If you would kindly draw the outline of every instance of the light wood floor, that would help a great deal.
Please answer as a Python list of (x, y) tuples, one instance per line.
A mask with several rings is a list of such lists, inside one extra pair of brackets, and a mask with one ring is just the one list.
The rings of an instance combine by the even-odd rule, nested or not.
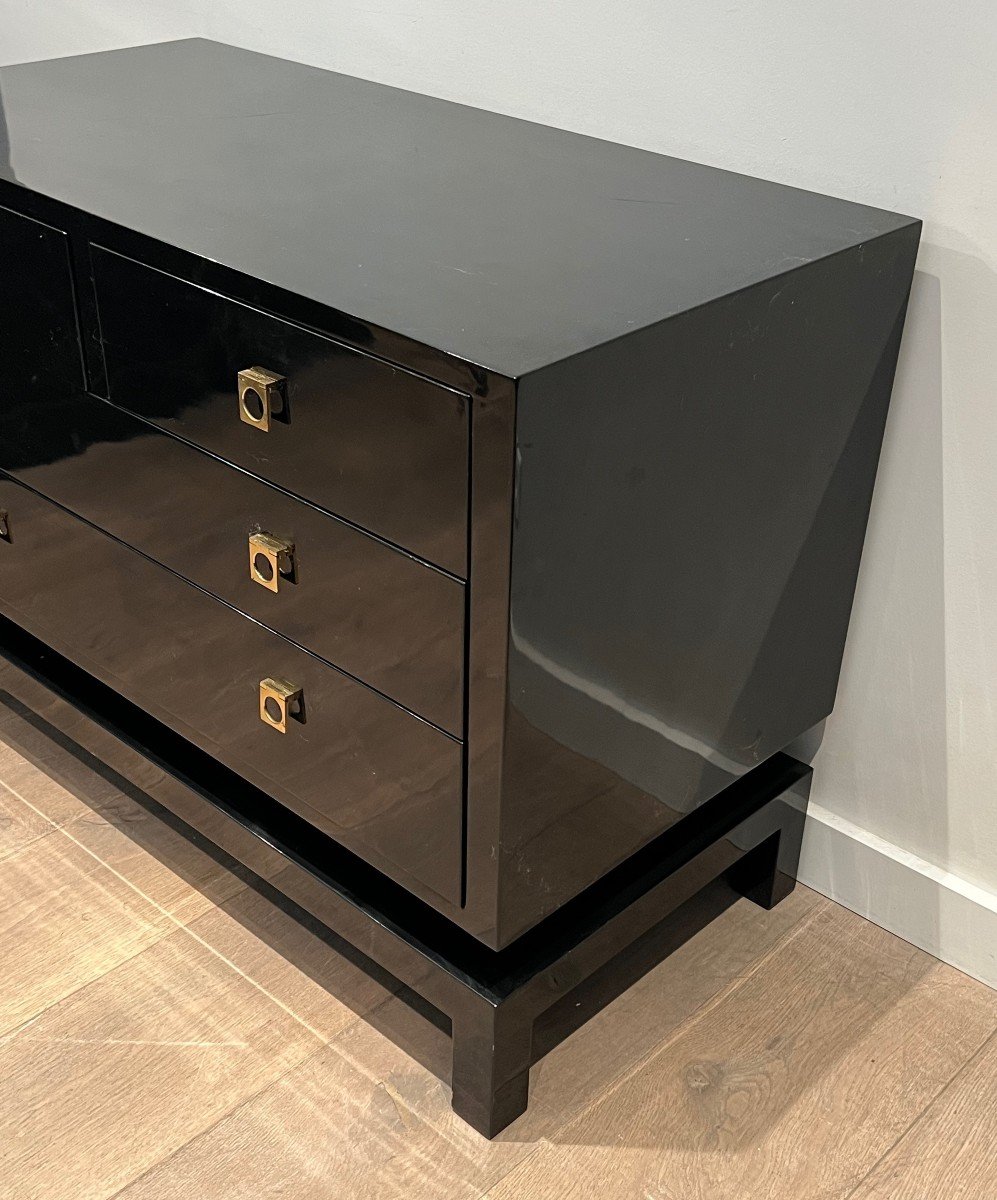
[(769, 915), (742, 901), (534, 1068), (530, 1112), (488, 1144), (451, 1115), (446, 1084), (447, 1039), (202, 850), (147, 812), (127, 789), (54, 744), (25, 759), (5, 741), (0, 750), (0, 1196), (10, 1200), (316, 1198), (598, 1197), (602, 1200), (827, 1200), (994, 1200), (997, 1190), (997, 994), (804, 888)]

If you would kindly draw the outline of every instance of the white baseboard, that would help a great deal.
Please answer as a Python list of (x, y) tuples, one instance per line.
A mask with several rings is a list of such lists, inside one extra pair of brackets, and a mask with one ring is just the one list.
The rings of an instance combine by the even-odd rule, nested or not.
[(997, 896), (910, 853), (836, 815), (819, 805), (810, 803), (800, 871), (800, 881), (864, 917), (992, 987), (997, 988)]

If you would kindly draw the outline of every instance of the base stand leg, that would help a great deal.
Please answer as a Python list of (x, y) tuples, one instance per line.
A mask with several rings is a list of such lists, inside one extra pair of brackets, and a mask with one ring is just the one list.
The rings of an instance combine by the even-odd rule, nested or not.
[(728, 875), (733, 887), (745, 897), (764, 908), (771, 909), (792, 892), (796, 884), (805, 822), (805, 811), (780, 798), (773, 802), (772, 809), (778, 816), (778, 828), (744, 856)]
[(475, 996), (463, 1012), (453, 1018), (453, 1044), (452, 1107), (459, 1116), (485, 1137), (492, 1138), (527, 1109), (532, 1043), (532, 1018), (527, 1018), (511, 1004), (495, 1005)]

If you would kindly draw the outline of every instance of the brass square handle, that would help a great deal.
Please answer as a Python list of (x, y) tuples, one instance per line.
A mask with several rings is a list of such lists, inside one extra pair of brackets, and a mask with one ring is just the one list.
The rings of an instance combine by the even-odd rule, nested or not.
[(257, 365), (238, 372), (237, 381), (240, 420), (263, 432), (269, 432), (273, 416), (283, 416), (285, 409), (285, 378)]
[(281, 580), (288, 582), (296, 582), (296, 561), (293, 543), (275, 537), (268, 533), (260, 531), (249, 535), (248, 541), (249, 561), (249, 571), (252, 581), (273, 592), (278, 592)]
[(266, 724), (281, 733), (286, 733), (289, 719), (304, 721), (303, 690), (286, 680), (269, 677), (259, 683), (259, 703), (260, 719)]

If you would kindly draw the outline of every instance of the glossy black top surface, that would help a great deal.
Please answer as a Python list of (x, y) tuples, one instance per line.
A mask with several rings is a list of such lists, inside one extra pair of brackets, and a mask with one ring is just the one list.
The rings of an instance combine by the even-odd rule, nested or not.
[(513, 377), (907, 223), (909, 218), (201, 40), (187, 40), (0, 69), (0, 177), (443, 351)]

